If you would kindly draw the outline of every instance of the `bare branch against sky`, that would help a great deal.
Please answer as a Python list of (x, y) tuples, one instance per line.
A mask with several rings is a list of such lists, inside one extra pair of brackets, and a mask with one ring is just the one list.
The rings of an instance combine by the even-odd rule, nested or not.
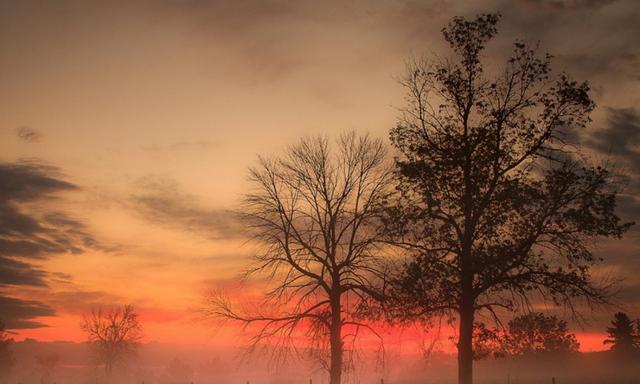
[[(264, 342), (280, 359), (287, 360), (293, 350), (303, 350), (329, 372), (330, 384), (339, 384), (343, 373), (353, 358), (355, 339), (360, 328), (378, 333), (358, 316), (360, 305), (371, 298), (381, 300), (384, 269), (383, 254), (378, 229), (381, 210), (390, 193), (392, 171), (387, 157), (384, 142), (349, 131), (334, 141), (323, 137), (307, 138), (289, 147), (281, 157), (259, 159), (259, 165), (250, 169), (252, 188), (245, 197), (243, 211), (247, 223), (259, 248), (247, 275), (263, 274), (272, 282), (262, 303), (254, 311), (244, 312), (235, 308), (224, 296), (213, 295), (208, 314), (242, 322), (250, 333), (252, 324), (258, 328), (251, 337), (252, 349)], [(295, 339), (297, 335), (306, 335), (310, 340), (301, 345)]]
[[(23, 340), (84, 342), (85, 336), (78, 325), (91, 308), (134, 304), (144, 322), (148, 340), (178, 345), (203, 344), (229, 352), (240, 344), (234, 325), (213, 329), (192, 312), (202, 306), (203, 294), (214, 286), (230, 288), (254, 254), (250, 229), (241, 219), (243, 198), (252, 186), (245, 170), (255, 165), (258, 153), (285, 154), (284, 147), (305, 137), (326, 137), (331, 141), (349, 130), (382, 142), (391, 158), (405, 155), (389, 141), (389, 129), (403, 118), (407, 100), (402, 80), (407, 62), (438, 62), (451, 56), (450, 46), (440, 32), (455, 16), (473, 20), (478, 14), (501, 13), (499, 32), (481, 53), (485, 79), (496, 79), (513, 53), (514, 40), (548, 54), (555, 74), (565, 73), (589, 84), (590, 120), (582, 130), (575, 125), (560, 127), (568, 159), (605, 166), (616, 186), (616, 213), (622, 223), (640, 220), (640, 6), (638, 0), (357, 0), (351, 1), (221, 0), (7, 1), (0, 1), (0, 321), (5, 323), (15, 357), (34, 346)], [(633, 320), (640, 314), (640, 225), (632, 227), (621, 239), (594, 240), (588, 250), (596, 262), (589, 271), (595, 281), (618, 281), (614, 303)], [(581, 352), (606, 350), (610, 346), (602, 344), (613, 315), (609, 309), (589, 312), (578, 321), (564, 308), (535, 299), (528, 303), (531, 309), (566, 321), (579, 342)], [(169, 371), (191, 371), (190, 380), (199, 381), (198, 364), (176, 355), (147, 372), (141, 368), (137, 382), (170, 380)], [(432, 336), (416, 323), (416, 334), (392, 327), (386, 345), (396, 345), (399, 356), (419, 352), (419, 341)], [(432, 349), (455, 354), (456, 324), (443, 324)], [(246, 280), (243, 293), (227, 290), (230, 303), (265, 292), (262, 279)], [(59, 366), (52, 372), (52, 382), (71, 365), (62, 352)], [(15, 376), (24, 370), (16, 369), (11, 379), (29, 383), (42, 377)], [(34, 364), (41, 351), (26, 359)], [(584, 256), (581, 242), (573, 249)], [(429, 99), (437, 109), (440, 101)]]

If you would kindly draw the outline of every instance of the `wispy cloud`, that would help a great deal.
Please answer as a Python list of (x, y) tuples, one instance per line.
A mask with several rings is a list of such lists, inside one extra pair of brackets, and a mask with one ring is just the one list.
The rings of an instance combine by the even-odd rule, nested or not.
[(16, 132), (19, 138), (24, 141), (29, 143), (34, 142), (40, 141), (42, 137), (42, 134), (37, 130), (29, 127), (23, 126), (16, 129)]
[(95, 290), (86, 290), (71, 283), (68, 289), (59, 291), (51, 292), (47, 302), (48, 304), (62, 312), (78, 314), (87, 314), (93, 309), (103, 307), (110, 307), (119, 305), (127, 301), (120, 296), (105, 291)]
[(152, 152), (161, 152), (166, 151), (170, 152), (177, 151), (204, 150), (208, 150), (216, 146), (216, 143), (208, 140), (200, 140), (190, 141), (181, 141), (168, 144), (152, 144), (141, 147), (142, 150)]
[(225, 239), (243, 237), (244, 231), (237, 214), (231, 210), (203, 206), (196, 197), (182, 191), (175, 180), (160, 177), (148, 176), (139, 180), (137, 184), (138, 191), (131, 195), (127, 205), (141, 217), (152, 223), (188, 232), (192, 232), (213, 239)]

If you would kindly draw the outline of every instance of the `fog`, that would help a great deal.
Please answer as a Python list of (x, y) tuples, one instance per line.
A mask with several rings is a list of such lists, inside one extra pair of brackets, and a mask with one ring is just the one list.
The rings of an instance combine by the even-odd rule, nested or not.
[[(321, 384), (328, 383), (328, 375), (317, 365), (304, 359), (292, 359), (286, 364), (275, 365), (267, 354), (248, 355), (241, 349), (221, 349), (199, 345), (179, 345), (155, 343), (146, 343), (137, 347), (136, 352), (116, 366), (111, 383), (179, 384), (194, 383), (285, 384), (304, 383)], [(476, 382), (483, 384), (502, 383), (519, 384), (554, 383), (637, 383), (640, 372), (639, 356), (622, 357), (609, 351), (605, 352), (578, 353), (566, 356), (548, 356), (513, 359), (490, 359), (476, 362)], [(76, 384), (105, 383), (104, 367), (97, 362), (90, 346), (85, 343), (61, 342), (42, 342), (29, 339), (11, 344), (15, 363), (4, 383)], [(380, 355), (360, 351), (358, 360), (347, 374), (346, 383), (396, 383), (401, 384), (424, 383), (447, 384), (456, 382), (456, 356), (437, 351), (427, 355), (412, 355), (389, 352), (382, 360)], [(51, 356), (57, 356), (57, 361), (47, 368), (42, 361)]]

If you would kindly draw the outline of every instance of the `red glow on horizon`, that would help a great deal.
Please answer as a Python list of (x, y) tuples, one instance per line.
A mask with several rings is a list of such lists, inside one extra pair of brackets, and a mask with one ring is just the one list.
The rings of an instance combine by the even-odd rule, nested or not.
[[(253, 332), (250, 328), (244, 332), (241, 327), (228, 323), (223, 326), (214, 322), (179, 310), (146, 309), (139, 312), (144, 334), (143, 343), (154, 342), (182, 345), (214, 345), (224, 347), (240, 347), (245, 345)], [(426, 348), (433, 347), (433, 350), (455, 355), (456, 351), (454, 340), (456, 333), (455, 327), (444, 326), (438, 330), (434, 329), (425, 330), (419, 327), (391, 328), (387, 326), (377, 326), (373, 328), (384, 338), (385, 347), (401, 350), (403, 354), (411, 355), (423, 353)], [(81, 315), (65, 315), (41, 319), (47, 326), (39, 328), (14, 330), (14, 338), (19, 341), (29, 338), (42, 342), (66, 341), (71, 342), (85, 342), (86, 338), (79, 325), (82, 319)], [(608, 350), (607, 346), (603, 344), (607, 334), (596, 332), (575, 332), (582, 352), (594, 352)], [(374, 350), (379, 347), (378, 339), (372, 334), (363, 332), (359, 344), (361, 348)]]

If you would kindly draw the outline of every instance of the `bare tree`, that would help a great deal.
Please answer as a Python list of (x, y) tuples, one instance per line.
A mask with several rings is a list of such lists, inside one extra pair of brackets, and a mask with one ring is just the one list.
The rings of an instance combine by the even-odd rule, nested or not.
[(383, 276), (382, 264), (378, 256), (379, 247), (377, 231), (381, 207), (388, 194), (391, 173), (382, 141), (350, 133), (341, 136), (332, 147), (326, 138), (308, 138), (288, 148), (284, 156), (271, 159), (261, 158), (258, 166), (249, 170), (253, 189), (245, 198), (245, 214), (261, 250), (256, 256), (247, 276), (258, 273), (268, 277), (272, 285), (258, 309), (237, 311), (225, 297), (218, 295), (212, 299), (210, 314), (242, 322), (246, 325), (257, 325), (257, 332), (251, 341), (252, 348), (268, 339), (284, 359), (293, 351), (302, 351), (291, 342), (297, 331), (303, 333), (312, 340), (305, 349), (329, 371), (331, 384), (340, 384), (344, 368), (346, 343), (354, 343), (360, 329), (375, 331), (358, 318), (358, 306), (365, 299), (382, 297), (376, 283)]
[(400, 178), (398, 204), (389, 211), (387, 232), (395, 243), (410, 255), (391, 296), (398, 305), (395, 315), (409, 319), (424, 318), (438, 313), (458, 318), (458, 375), (460, 384), (472, 384), (474, 318), (480, 311), (497, 317), (497, 310), (513, 311), (528, 308), (531, 295), (573, 308), (573, 298), (583, 298), (592, 303), (607, 302), (607, 290), (591, 278), (590, 267), (599, 260), (590, 253), (590, 245), (600, 237), (620, 237), (631, 224), (622, 224), (615, 213), (616, 191), (607, 168), (589, 165), (577, 146), (567, 143), (568, 134), (585, 127), (595, 103), (590, 98), (588, 84), (571, 80), (566, 74), (552, 75), (549, 55), (540, 55), (524, 42), (517, 41), (504, 67), (491, 74), (484, 68), (482, 54), (486, 44), (495, 36), (499, 15), (488, 14), (471, 21), (456, 16), (442, 32), (454, 53), (453, 57), (432, 62), (427, 60), (411, 63), (403, 82), (407, 92), (407, 108), (391, 134), (392, 144), (402, 153), (396, 164)]
[(89, 343), (94, 347), (100, 360), (105, 365), (105, 372), (107, 380), (110, 380), (114, 366), (134, 350), (134, 347), (139, 343), (142, 338), (142, 327), (137, 314), (131, 305), (126, 305), (121, 308), (116, 308), (105, 312), (101, 309), (92, 310), (91, 314), (85, 317), (81, 324), (82, 330), (87, 334)]

